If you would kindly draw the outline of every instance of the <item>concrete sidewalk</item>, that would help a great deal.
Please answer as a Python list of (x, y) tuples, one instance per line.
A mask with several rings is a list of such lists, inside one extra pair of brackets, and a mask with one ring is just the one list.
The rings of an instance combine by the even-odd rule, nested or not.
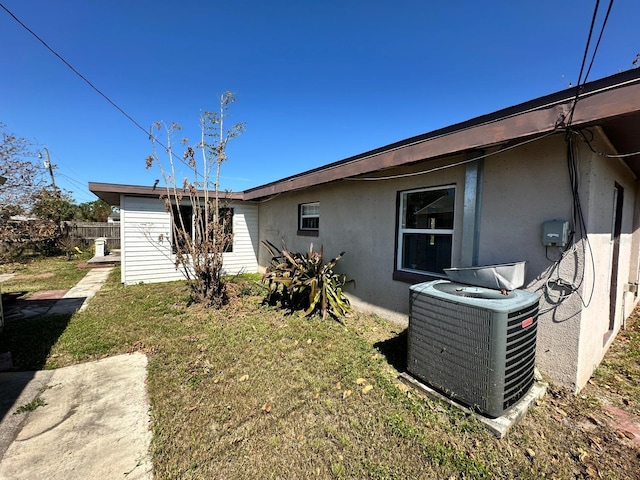
[[(147, 357), (141, 353), (133, 353), (48, 371), (0, 373), (0, 480), (20, 480), (45, 479), (49, 480), (76, 479), (108, 480), (122, 478), (137, 480), (148, 480), (153, 478), (149, 449), (151, 440), (149, 406), (146, 388)], [(104, 284), (112, 268), (91, 269), (80, 282), (45, 312), (27, 312), (26, 318), (31, 315), (73, 315), (76, 311), (85, 309), (88, 302)]]
[[(27, 379), (28, 384), (0, 423), (0, 438), (7, 448), (0, 460), (0, 480), (43, 479), (83, 479), (108, 480), (120, 478), (143, 480), (153, 479), (149, 449), (151, 438), (148, 399), (146, 389), (146, 356), (139, 352), (49, 371), (0, 373), (0, 393), (13, 386), (18, 387)], [(36, 407), (33, 411), (14, 415), (16, 409), (39, 397), (46, 405)]]
[(89, 270), (85, 276), (79, 281), (77, 285), (69, 290), (46, 314), (49, 315), (61, 315), (72, 314), (78, 311), (84, 310), (87, 306), (89, 301), (99, 290), (106, 281), (113, 267), (108, 267)]
[[(29, 298), (22, 301), (20, 305), (9, 305), (5, 311), (5, 321), (28, 319), (34, 317), (71, 315), (86, 308), (89, 301), (100, 289), (107, 279), (113, 267), (90, 269), (86, 275), (74, 287), (67, 291), (57, 291), (37, 292)], [(43, 293), (50, 295), (43, 297), (46, 301), (35, 301), (41, 298)]]

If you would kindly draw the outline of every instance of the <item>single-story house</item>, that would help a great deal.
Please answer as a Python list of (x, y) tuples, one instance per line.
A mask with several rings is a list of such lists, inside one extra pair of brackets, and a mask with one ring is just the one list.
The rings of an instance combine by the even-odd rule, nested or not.
[[(584, 386), (639, 299), (640, 249), (640, 69), (635, 69), (585, 84), (579, 94), (572, 88), (380, 148), (232, 195), (234, 246), (224, 259), (227, 272), (259, 271), (269, 263), (268, 253), (259, 243), (264, 239), (278, 245), (284, 240), (291, 251), (307, 250), (311, 241), (330, 256), (347, 251), (338, 267), (356, 281), (347, 293), (356, 307), (406, 324), (409, 307), (409, 285), (443, 277), (443, 268), (527, 261), (525, 289), (541, 294), (537, 349), (537, 367), (557, 383), (577, 391)], [(182, 278), (171, 260), (170, 217), (152, 187), (89, 183), (90, 191), (121, 210), (122, 283), (155, 282)]]

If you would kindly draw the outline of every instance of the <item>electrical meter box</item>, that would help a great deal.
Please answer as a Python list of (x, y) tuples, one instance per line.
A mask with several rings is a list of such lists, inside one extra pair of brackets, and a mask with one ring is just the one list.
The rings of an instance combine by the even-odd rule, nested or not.
[(542, 245), (547, 246), (564, 247), (567, 245), (569, 232), (569, 222), (561, 220), (554, 220), (550, 221), (547, 221), (542, 224)]

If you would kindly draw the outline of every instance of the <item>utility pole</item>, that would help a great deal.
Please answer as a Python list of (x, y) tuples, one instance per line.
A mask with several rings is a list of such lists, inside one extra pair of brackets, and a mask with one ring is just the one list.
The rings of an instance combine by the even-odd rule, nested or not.
[(55, 182), (52, 165), (50, 161), (49, 151), (45, 146), (44, 148), (46, 155), (46, 160), (44, 160), (44, 164), (45, 168), (48, 168), (50, 174), (52, 187), (53, 187), (55, 191), (56, 187)]

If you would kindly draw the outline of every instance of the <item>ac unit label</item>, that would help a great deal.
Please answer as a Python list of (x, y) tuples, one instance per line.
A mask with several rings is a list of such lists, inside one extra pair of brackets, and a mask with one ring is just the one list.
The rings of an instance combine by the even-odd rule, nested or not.
[(522, 328), (526, 328), (533, 324), (534, 318), (532, 317), (530, 317), (522, 321), (522, 325), (521, 323)]

